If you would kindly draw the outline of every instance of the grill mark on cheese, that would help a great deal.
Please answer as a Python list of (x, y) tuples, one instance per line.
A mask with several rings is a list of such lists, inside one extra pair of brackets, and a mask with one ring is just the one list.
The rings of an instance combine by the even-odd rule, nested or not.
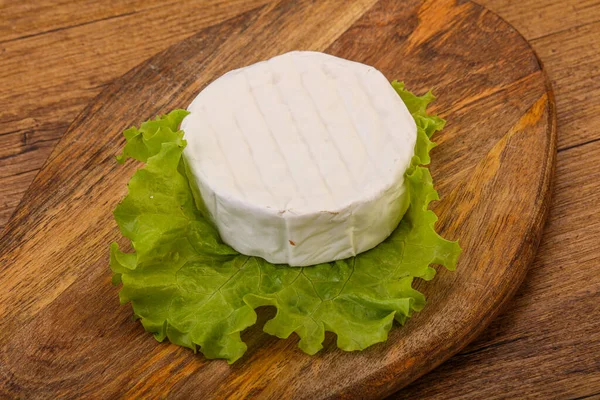
[[(331, 141), (341, 163), (344, 167), (349, 176), (352, 180), (354, 184), (356, 183), (344, 158), (332, 134), (331, 134), (329, 126), (324, 119), (321, 113), (320, 109), (317, 105), (311, 93), (306, 86), (303, 74), (300, 72), (300, 78), (301, 88), (305, 91), (306, 95), (314, 109), (315, 114), (318, 118), (328, 136)], [(293, 58), (291, 62), (295, 64), (295, 60)]]
[(286, 110), (292, 123), (293, 129), (299, 140), (303, 145), (310, 160), (310, 167), (314, 167), (317, 172), (317, 175), (325, 190), (329, 196), (334, 208), (336, 204), (334, 196), (331, 189), (323, 175), (320, 165), (315, 156), (311, 148), (307, 142), (304, 136), (300, 131), (298, 122), (288, 101), (287, 98), (282, 91), (279, 84), (275, 84), (276, 92), (279, 96), (279, 100)]
[(241, 128), (239, 121), (235, 112), (232, 112), (232, 118), (235, 124), (236, 128), (239, 132), (243, 142), (245, 145), (250, 156), (251, 161), (256, 171), (258, 178), (262, 184), (265, 191), (270, 195), (271, 199), (275, 202), (275, 197), (272, 191), (269, 187), (265, 182), (263, 176), (260, 172), (260, 170), (256, 162), (252, 148)]
[[(335, 84), (333, 89), (336, 93), (339, 100), (343, 106), (345, 112), (347, 117), (352, 123), (350, 124), (352, 128), (354, 133), (362, 145), (365, 150), (367, 154), (367, 160), (371, 167), (379, 173), (377, 174), (382, 174), (383, 171), (378, 164), (372, 160), (377, 156), (373, 152), (372, 146), (367, 143), (364, 139), (364, 134), (359, 133), (360, 127), (357, 120), (356, 122), (355, 114), (350, 111), (348, 103), (349, 101), (346, 97), (341, 94), (340, 89), (340, 85)], [(327, 70), (323, 72), (328, 73)]]
[[(286, 152), (283, 152), (281, 146), (273, 132), (272, 128), (256, 97), (254, 90), (250, 84), (247, 74), (246, 70), (242, 70), (242, 72), (246, 78), (245, 80), (247, 84), (249, 91), (250, 96), (253, 102), (256, 106), (256, 108), (264, 123), (268, 133), (269, 137), (273, 142), (288, 171), (289, 171), (289, 176), (291, 176), (291, 181), (295, 189), (295, 193), (290, 197), (293, 198), (298, 195), (304, 199), (304, 193), (299, 188), (294, 172), (290, 166), (289, 162), (286, 156)], [(285, 204), (280, 207), (283, 209), (287, 209), (290, 199)]]
[[(206, 122), (207, 127), (212, 130), (215, 134), (216, 139), (215, 141), (218, 147), (219, 153), (223, 158), (228, 169), (230, 173), (233, 178), (233, 184), (235, 188), (241, 196), (245, 198), (247, 197), (244, 190), (242, 190), (241, 186), (238, 182), (236, 175), (235, 170), (232, 166), (224, 150), (221, 142), (220, 137), (215, 130), (210, 121), (210, 118), (203, 118)], [(204, 110), (200, 109), (200, 113), (206, 114)]]

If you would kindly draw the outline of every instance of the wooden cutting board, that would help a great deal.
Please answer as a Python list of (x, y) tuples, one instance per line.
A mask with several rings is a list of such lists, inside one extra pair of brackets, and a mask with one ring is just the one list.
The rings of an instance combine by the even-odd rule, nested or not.
[[(544, 70), (527, 42), (505, 21), (474, 3), (461, 1), (420, 1), (362, 0), (349, 3), (341, 1), (279, 1), (204, 30), (148, 60), (106, 88), (73, 123), (29, 189), (0, 242), (0, 396), (28, 398), (133, 397), (203, 398), (207, 397), (308, 398), (342, 397), (377, 398), (392, 393), (443, 362), (473, 339), (490, 322), (519, 286), (537, 247), (548, 208), (556, 145), (554, 100)], [(421, 93), (432, 87), (439, 98), (432, 109), (448, 120), (447, 128), (434, 138), (440, 145), (433, 152), (431, 170), (442, 200), (432, 206), (440, 217), (437, 227), (449, 240), (459, 238), (463, 251), (456, 273), (441, 269), (435, 280), (416, 284), (428, 297), (428, 306), (403, 327), (393, 327), (388, 341), (361, 352), (346, 353), (336, 349), (334, 336), (327, 335), (324, 350), (312, 357), (297, 349), (297, 336), (283, 341), (261, 332), (263, 323), (274, 314), (271, 309), (259, 309), (259, 323), (242, 334), (250, 350), (231, 367), (223, 360), (209, 361), (189, 350), (166, 343), (159, 344), (133, 320), (130, 306), (120, 306), (108, 267), (108, 244), (120, 237), (110, 211), (126, 193), (126, 183), (139, 164), (117, 165), (113, 158), (124, 144), (120, 131), (160, 113), (186, 106), (199, 90), (225, 72), (294, 49), (318, 50), (375, 66), (390, 79), (404, 80), (410, 90)]]

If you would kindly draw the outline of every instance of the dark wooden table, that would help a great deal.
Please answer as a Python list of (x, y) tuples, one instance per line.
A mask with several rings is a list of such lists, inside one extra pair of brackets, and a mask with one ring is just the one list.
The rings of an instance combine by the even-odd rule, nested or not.
[[(600, 398), (600, 202), (596, 196), (600, 193), (600, 93), (600, 1), (485, 0), (479, 2), (512, 23), (530, 42), (544, 63), (554, 86), (558, 113), (558, 158), (552, 209), (539, 252), (524, 284), (506, 309), (478, 339), (459, 354), (397, 395), (398, 398)], [(4, 226), (27, 188), (72, 120), (103, 87), (145, 59), (201, 29), (268, 2), (264, 0), (202, 1), (110, 0), (102, 2), (87, 0), (4, 1), (0, 5), (0, 227)]]

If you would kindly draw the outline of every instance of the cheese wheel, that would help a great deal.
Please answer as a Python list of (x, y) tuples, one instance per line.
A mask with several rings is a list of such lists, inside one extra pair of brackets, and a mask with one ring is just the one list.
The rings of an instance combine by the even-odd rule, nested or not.
[(416, 139), (416, 125), (406, 106), (382, 73), (370, 66), (317, 52), (295, 51), (227, 73), (214, 81), (201, 91), (189, 106), (190, 113), (181, 124), (188, 144), (184, 151), (184, 159), (197, 204), (215, 224), (223, 240), (242, 254), (261, 257), (272, 263), (307, 266), (346, 258), (373, 248), (387, 238), (397, 226), (408, 206), (408, 196), (404, 181), (404, 174), (413, 156)]

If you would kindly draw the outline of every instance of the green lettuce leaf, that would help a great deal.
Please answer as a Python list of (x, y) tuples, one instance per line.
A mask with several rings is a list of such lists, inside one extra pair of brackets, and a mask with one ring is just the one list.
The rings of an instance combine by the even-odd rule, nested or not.
[(460, 249), (457, 242), (444, 240), (433, 230), (437, 217), (428, 207), (430, 201), (438, 199), (429, 170), (420, 165), (430, 163), (429, 152), (435, 145), (429, 138), (443, 127), (445, 120), (426, 113), (427, 104), (434, 99), (431, 92), (419, 97), (405, 90), (402, 83), (394, 81), (392, 85), (407, 105), (417, 124), (418, 136), (414, 156), (406, 177), (410, 198), (410, 206), (400, 224), (388, 239), (373, 249), (349, 259), (302, 268), (271, 264), (263, 259), (240, 254), (222, 242), (217, 232), (196, 207), (182, 161), (182, 152), (186, 143), (178, 126), (188, 112), (177, 110), (124, 132), (127, 143), (118, 160), (122, 162), (130, 157), (146, 163), (130, 180), (128, 194), (114, 210), (115, 219), (123, 235), (131, 241), (134, 253), (122, 253), (115, 242), (111, 246), (110, 266), (113, 272), (113, 283), (122, 285), (119, 295), (121, 303), (131, 303), (144, 328), (161, 341), (167, 338), (173, 343), (200, 351), (208, 358), (223, 358), (232, 363), (243, 355), (247, 348), (239, 333), (257, 322), (256, 307), (273, 305), (277, 310), (276, 316), (265, 324), (264, 332), (286, 339), (294, 332), (300, 337), (299, 347), (310, 355), (321, 350), (326, 330), (336, 334), (338, 348), (348, 351), (359, 350), (386, 340), (394, 320), (402, 324), (425, 304), (425, 297), (411, 286), (415, 278), (431, 280), (436, 272), (431, 264), (440, 264), (449, 269), (455, 268)]

